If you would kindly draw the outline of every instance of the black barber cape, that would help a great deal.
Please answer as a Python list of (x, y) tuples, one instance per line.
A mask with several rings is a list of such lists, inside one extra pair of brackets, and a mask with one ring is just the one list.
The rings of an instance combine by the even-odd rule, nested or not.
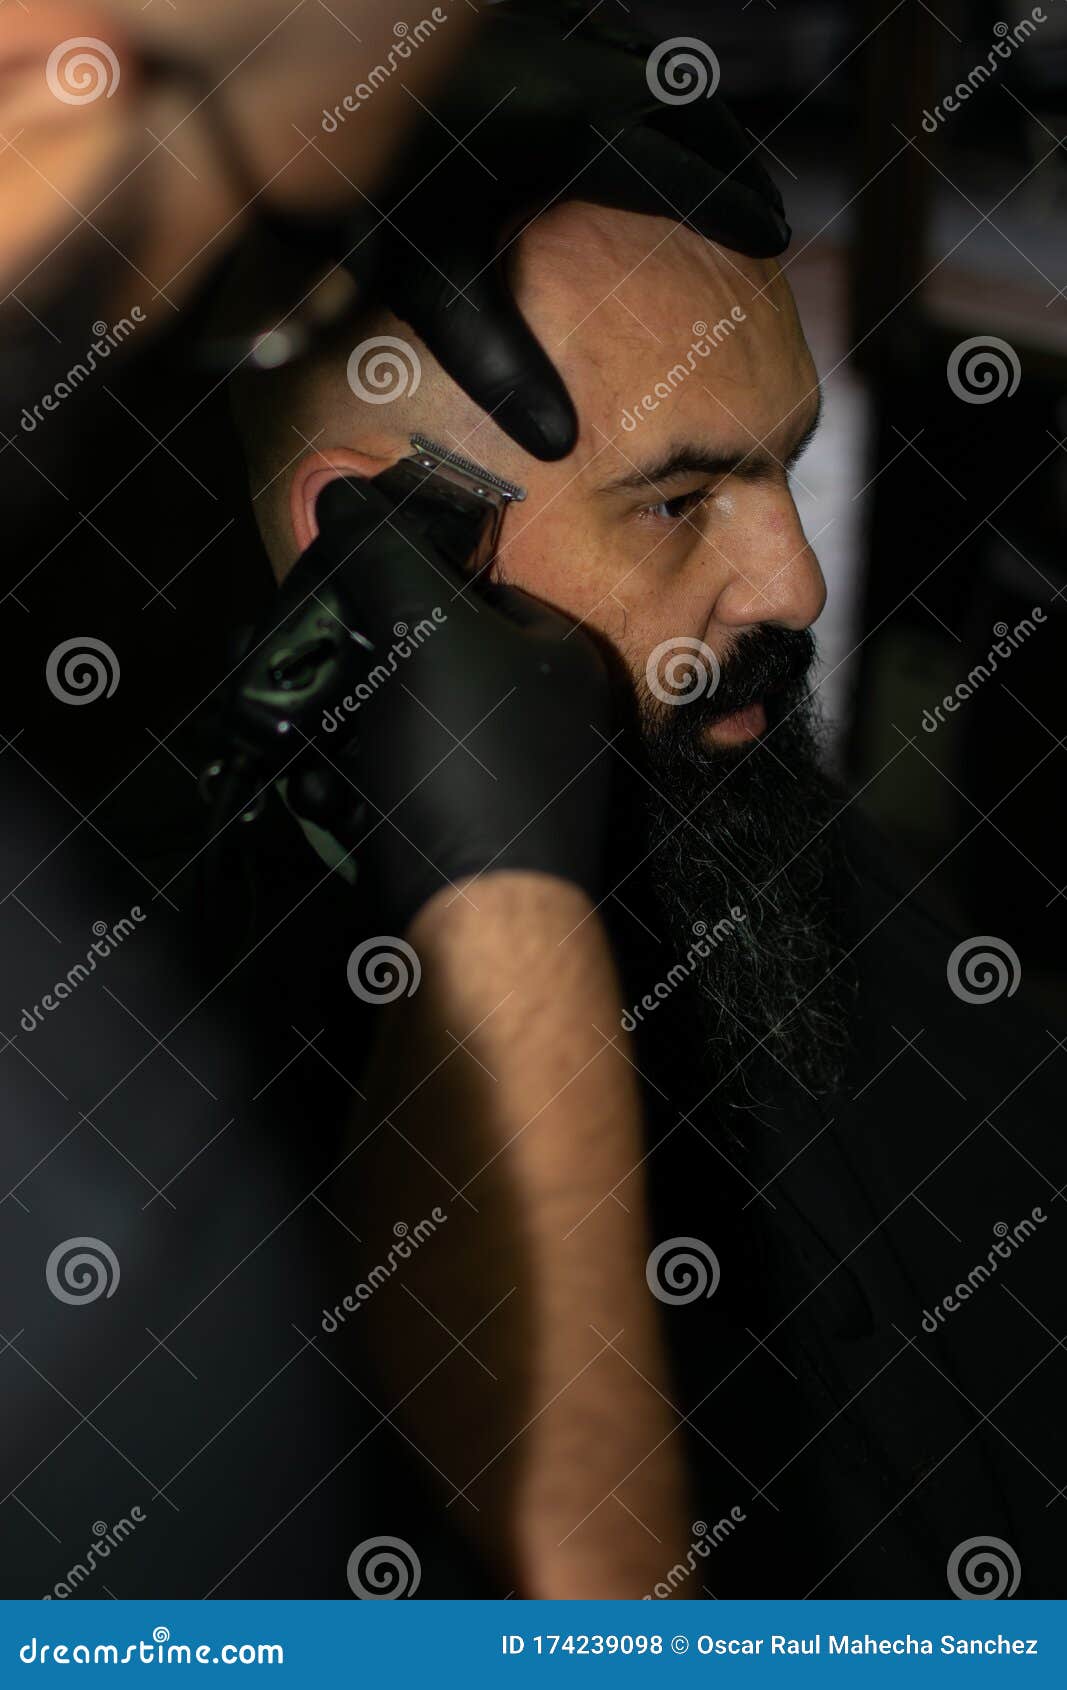
[(657, 1239), (693, 1236), (714, 1249), (721, 1276), (712, 1296), (665, 1309), (684, 1409), (705, 1543), (678, 1594), (754, 1597), (936, 1597), (954, 1594), (980, 1543), (998, 1540), (982, 1576), (1031, 1598), (1067, 1595), (1067, 1566), (1062, 1553), (1067, 1477), (1067, 1273), (1067, 1145), (1062, 1102), (1067, 1071), (1062, 1029), (1024, 1007), (1022, 991), (957, 996), (947, 966), (960, 938), (926, 912), (880, 838), (849, 812), (848, 932), (859, 983), (848, 1077), (839, 1096), (817, 1106), (797, 1087), (739, 1144), (716, 1139), (707, 1122), (670, 1131), (650, 1157)]

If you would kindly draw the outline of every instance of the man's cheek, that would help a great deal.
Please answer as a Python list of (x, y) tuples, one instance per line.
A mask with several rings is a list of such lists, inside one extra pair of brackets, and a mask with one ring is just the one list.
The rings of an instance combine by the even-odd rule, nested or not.
[(524, 590), (595, 633), (613, 646), (640, 691), (655, 627), (662, 618), (656, 614), (656, 603), (633, 593), (633, 584), (619, 579), (618, 559), (606, 561), (603, 544), (590, 535), (571, 534), (565, 525), (553, 524), (551, 538), (547, 543), (535, 516), (500, 549), (493, 578)]
[(610, 577), (600, 566), (595, 545), (581, 530), (559, 522), (540, 521), (535, 513), (522, 528), (516, 527), (509, 537), (506, 527), (497, 554), (494, 578), (526, 591), (576, 620), (585, 620), (607, 596), (610, 588)]

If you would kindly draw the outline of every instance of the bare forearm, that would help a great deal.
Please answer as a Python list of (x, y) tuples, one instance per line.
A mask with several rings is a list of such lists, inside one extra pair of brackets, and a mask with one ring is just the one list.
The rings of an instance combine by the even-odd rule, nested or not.
[(417, 1221), (437, 1205), (449, 1219), (412, 1255), (397, 1286), (366, 1307), (389, 1384), (401, 1397), (415, 1441), (463, 1494), (453, 1507), (506, 1564), (521, 1595), (641, 1595), (655, 1583), (685, 1541), (681, 1450), (652, 1299), (647, 1286), (640, 1108), (632, 1070), (614, 1035), (618, 1025), (617, 985), (604, 933), (581, 893), (547, 877), (491, 876), (469, 889), (478, 909), (449, 893), (428, 904), (408, 934), (424, 969), (419, 992), (391, 1016), (373, 1063), (363, 1132), (373, 1132), (355, 1161), (368, 1218), (357, 1230), (371, 1242), (371, 1215)]

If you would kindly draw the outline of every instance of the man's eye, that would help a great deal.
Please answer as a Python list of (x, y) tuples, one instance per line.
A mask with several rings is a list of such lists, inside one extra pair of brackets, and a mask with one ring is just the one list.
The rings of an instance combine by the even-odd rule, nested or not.
[(652, 520), (676, 522), (682, 520), (700, 505), (707, 496), (707, 488), (702, 488), (678, 497), (642, 508), (641, 517)]

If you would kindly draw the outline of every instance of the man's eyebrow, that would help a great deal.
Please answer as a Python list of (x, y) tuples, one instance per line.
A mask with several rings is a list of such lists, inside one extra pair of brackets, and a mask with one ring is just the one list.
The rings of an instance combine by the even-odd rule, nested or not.
[(816, 389), (816, 400), (814, 412), (802, 431), (788, 451), (784, 460), (784, 467), (790, 472), (807, 449), (818, 429), (822, 420), (824, 408), (823, 390), (819, 385)]
[(643, 489), (695, 474), (716, 478), (734, 474), (758, 480), (779, 468), (792, 469), (810, 443), (820, 423), (823, 406), (821, 389), (817, 389), (816, 408), (788, 450), (784, 460), (778, 459), (763, 446), (754, 446), (745, 451), (726, 453), (691, 442), (670, 447), (661, 457), (604, 484), (598, 491), (606, 494)]

